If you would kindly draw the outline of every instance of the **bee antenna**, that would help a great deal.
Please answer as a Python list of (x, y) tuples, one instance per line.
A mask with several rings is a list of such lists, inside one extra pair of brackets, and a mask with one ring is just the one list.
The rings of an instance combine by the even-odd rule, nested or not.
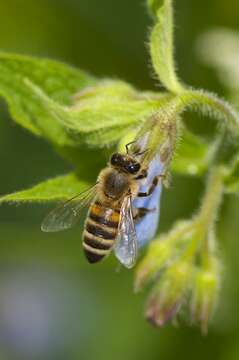
[(126, 146), (126, 151), (128, 155), (129, 152), (129, 146), (137, 142), (136, 141), (136, 140), (133, 141), (127, 144), (126, 144), (125, 148)]
[(133, 155), (138, 156), (139, 156), (143, 155), (149, 151), (149, 149), (146, 149), (140, 152), (138, 152)]

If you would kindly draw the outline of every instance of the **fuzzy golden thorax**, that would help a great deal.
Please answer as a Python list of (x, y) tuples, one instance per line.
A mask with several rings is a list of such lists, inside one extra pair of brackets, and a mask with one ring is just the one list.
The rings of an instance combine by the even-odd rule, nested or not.
[(98, 177), (98, 197), (101, 202), (112, 206), (116, 206), (120, 207), (126, 195), (130, 195), (132, 198), (136, 198), (139, 188), (139, 182), (138, 176), (141, 171), (141, 165), (139, 161), (133, 156), (128, 154), (114, 153), (111, 157), (107, 167), (101, 171)]
[(118, 204), (119, 205), (124, 201), (125, 196), (129, 195), (133, 198), (137, 196), (139, 186), (137, 181), (131, 175), (109, 166), (101, 171), (98, 178), (98, 194), (99, 200), (103, 203), (108, 203), (115, 206)]

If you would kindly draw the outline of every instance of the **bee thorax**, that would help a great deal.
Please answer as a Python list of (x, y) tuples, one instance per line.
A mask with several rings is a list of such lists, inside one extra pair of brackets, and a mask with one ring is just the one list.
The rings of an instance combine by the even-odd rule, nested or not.
[(123, 173), (113, 170), (111, 170), (111, 171), (105, 174), (103, 181), (103, 186), (105, 195), (109, 197), (114, 199), (118, 199), (122, 197), (129, 189), (129, 180), (127, 176)]

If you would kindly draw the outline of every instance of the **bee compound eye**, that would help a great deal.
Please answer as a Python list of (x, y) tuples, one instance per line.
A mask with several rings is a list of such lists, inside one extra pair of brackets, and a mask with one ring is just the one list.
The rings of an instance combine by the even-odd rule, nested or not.
[(135, 164), (131, 164), (127, 166), (127, 171), (132, 174), (136, 173), (138, 172), (140, 168), (140, 164), (138, 163), (133, 163)]
[(116, 165), (119, 164), (120, 160), (120, 157), (118, 153), (116, 153), (112, 155), (110, 161), (110, 162), (112, 165)]

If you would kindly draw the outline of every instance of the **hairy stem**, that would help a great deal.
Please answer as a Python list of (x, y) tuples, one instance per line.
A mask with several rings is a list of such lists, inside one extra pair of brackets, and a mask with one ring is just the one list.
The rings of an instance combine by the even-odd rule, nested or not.
[(209, 256), (215, 249), (215, 245), (214, 226), (218, 213), (223, 195), (224, 189), (224, 183), (223, 181), (225, 169), (221, 166), (215, 166), (211, 171), (208, 180), (206, 191), (202, 201), (202, 205), (199, 213), (198, 220), (198, 226), (200, 237), (202, 240), (202, 258), (204, 262), (207, 262)]

